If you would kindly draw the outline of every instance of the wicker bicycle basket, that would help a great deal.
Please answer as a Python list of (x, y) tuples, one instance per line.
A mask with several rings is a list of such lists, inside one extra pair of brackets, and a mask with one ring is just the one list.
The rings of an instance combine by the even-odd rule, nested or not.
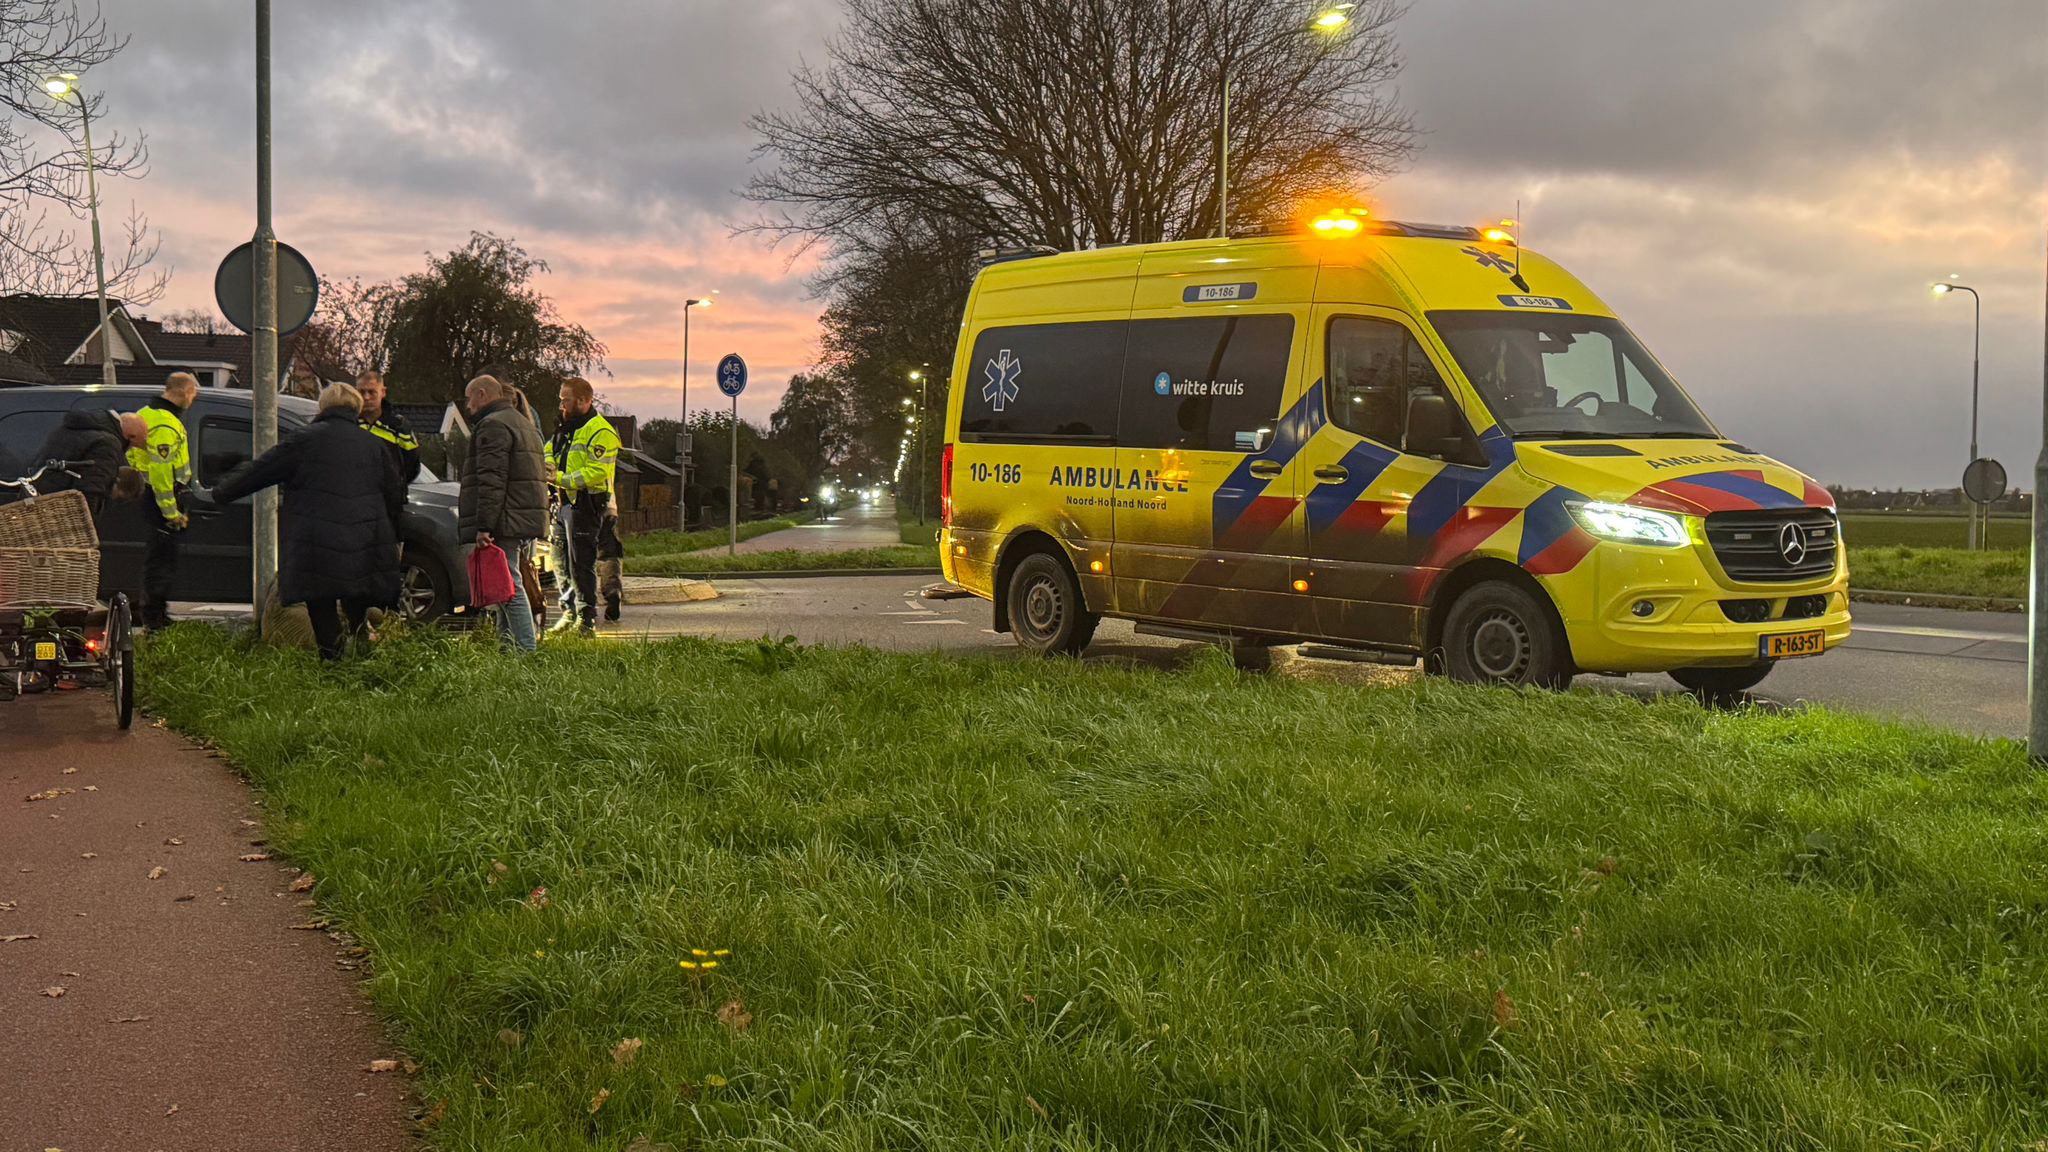
[(88, 606), (96, 604), (100, 557), (98, 539), (86, 498), (79, 492), (67, 491), (0, 506), (0, 607)]

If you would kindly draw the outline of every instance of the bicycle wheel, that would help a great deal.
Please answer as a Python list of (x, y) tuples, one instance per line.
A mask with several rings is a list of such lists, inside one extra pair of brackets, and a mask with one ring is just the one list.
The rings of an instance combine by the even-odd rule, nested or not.
[(118, 728), (128, 730), (133, 720), (134, 668), (134, 650), (129, 603), (125, 593), (116, 593), (109, 607), (108, 620), (103, 646), (103, 658), (107, 663), (108, 681), (114, 696)]

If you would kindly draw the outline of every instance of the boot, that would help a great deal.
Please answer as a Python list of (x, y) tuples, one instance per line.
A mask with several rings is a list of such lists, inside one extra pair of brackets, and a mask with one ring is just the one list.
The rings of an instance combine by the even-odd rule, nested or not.
[(579, 629), (579, 635), (586, 637), (594, 637), (596, 633), (596, 614), (594, 609), (585, 609), (581, 617), (581, 623)]
[(604, 619), (609, 622), (616, 622), (621, 618), (622, 599), (619, 593), (609, 593), (605, 598), (606, 604), (604, 612)]

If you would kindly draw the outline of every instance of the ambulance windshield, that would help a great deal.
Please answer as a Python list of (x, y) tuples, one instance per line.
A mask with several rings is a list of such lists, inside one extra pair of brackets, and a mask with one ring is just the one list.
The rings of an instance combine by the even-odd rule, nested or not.
[(1460, 367), (1497, 419), (1517, 439), (1570, 438), (1715, 438), (1719, 434), (1627, 329), (1616, 319), (1551, 312), (1439, 311), (1428, 314)]

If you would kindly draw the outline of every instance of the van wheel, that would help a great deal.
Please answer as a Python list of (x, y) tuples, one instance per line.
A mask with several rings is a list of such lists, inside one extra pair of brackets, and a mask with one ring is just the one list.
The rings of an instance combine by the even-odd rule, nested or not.
[(1765, 679), (1775, 665), (1773, 661), (1765, 660), (1751, 665), (1734, 667), (1698, 667), (1673, 670), (1668, 674), (1683, 687), (1709, 705), (1725, 706), (1739, 703), (1745, 693)]
[(1568, 685), (1573, 674), (1564, 637), (1544, 603), (1526, 589), (1503, 581), (1489, 581), (1473, 586), (1453, 604), (1443, 630), (1442, 670), (1455, 680), (1472, 683), (1499, 684), (1560, 689)]
[(1059, 558), (1040, 551), (1024, 558), (1012, 573), (1006, 593), (1009, 623), (1018, 643), (1029, 650), (1051, 654), (1078, 654), (1089, 644), (1100, 617), (1088, 611), (1073, 574)]

